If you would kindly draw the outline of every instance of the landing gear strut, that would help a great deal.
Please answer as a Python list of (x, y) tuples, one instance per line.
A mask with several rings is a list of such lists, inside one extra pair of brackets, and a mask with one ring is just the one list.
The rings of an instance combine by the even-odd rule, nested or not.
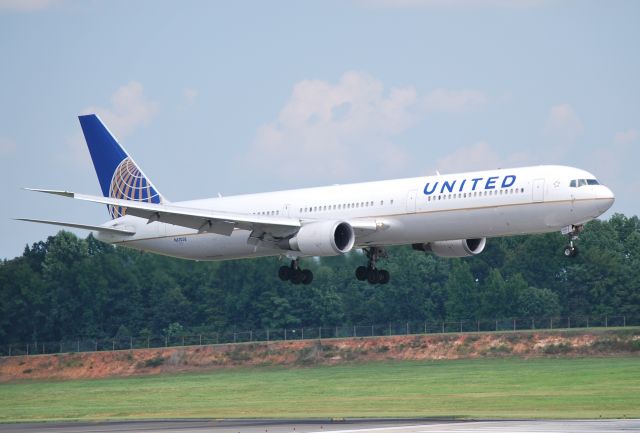
[(359, 266), (356, 270), (355, 274), (357, 279), (360, 281), (367, 281), (371, 284), (387, 284), (390, 280), (390, 275), (388, 271), (383, 269), (377, 269), (377, 261), (380, 256), (386, 257), (386, 253), (382, 248), (376, 247), (364, 248), (364, 250), (368, 260), (367, 266)]
[(313, 274), (311, 270), (305, 269), (300, 269), (298, 258), (291, 261), (290, 266), (281, 266), (278, 271), (278, 275), (281, 281), (289, 281), (293, 284), (302, 284), (306, 285), (310, 284), (313, 280)]
[(565, 257), (573, 257), (577, 256), (578, 252), (578, 248), (574, 245), (574, 241), (578, 239), (578, 235), (583, 229), (583, 225), (576, 226), (572, 225), (566, 227), (562, 229), (561, 233), (569, 238), (569, 243), (564, 249), (564, 253)]

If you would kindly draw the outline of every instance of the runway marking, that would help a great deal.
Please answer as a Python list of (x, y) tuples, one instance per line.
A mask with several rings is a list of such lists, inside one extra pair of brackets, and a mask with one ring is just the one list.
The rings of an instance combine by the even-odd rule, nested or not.
[(445, 424), (437, 424), (433, 425), (412, 425), (398, 426), (400, 427), (394, 426), (385, 427), (369, 428), (352, 429), (342, 430), (326, 430), (311, 432), (307, 433), (327, 433), (328, 431), (331, 433), (346, 433), (367, 432), (374, 431), (397, 430), (401, 430), (416, 429), (427, 428), (432, 426), (436, 426), (447, 425)]

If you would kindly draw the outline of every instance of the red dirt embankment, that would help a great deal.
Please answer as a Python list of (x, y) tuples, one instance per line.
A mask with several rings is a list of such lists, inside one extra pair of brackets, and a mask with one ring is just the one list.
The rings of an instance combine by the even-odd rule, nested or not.
[(111, 352), (94, 352), (12, 357), (0, 358), (0, 383), (18, 379), (63, 379), (96, 378), (206, 370), (242, 366), (299, 366), (387, 360), (432, 360), (494, 357), (593, 356), (630, 355), (640, 356), (640, 329), (626, 330), (578, 331), (565, 332), (553, 331), (506, 333), (430, 335), (420, 335), (341, 339), (265, 342), (220, 345), (128, 350)]

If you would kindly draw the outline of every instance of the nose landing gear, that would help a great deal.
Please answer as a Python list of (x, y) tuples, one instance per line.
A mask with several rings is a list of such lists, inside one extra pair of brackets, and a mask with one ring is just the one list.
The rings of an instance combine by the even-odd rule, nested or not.
[(383, 269), (379, 270), (376, 265), (379, 257), (386, 257), (386, 253), (382, 248), (376, 247), (364, 248), (364, 250), (368, 260), (367, 266), (359, 266), (356, 270), (355, 274), (357, 279), (360, 281), (367, 281), (371, 284), (387, 284), (390, 280), (390, 275), (388, 271)]
[(564, 249), (564, 257), (574, 257), (578, 255), (578, 250), (574, 243), (578, 238), (579, 233), (583, 231), (583, 226), (581, 225), (576, 226), (570, 225), (571, 226), (564, 227), (561, 231), (561, 233), (569, 238), (569, 243)]
[(300, 269), (298, 258), (291, 261), (291, 266), (281, 266), (278, 271), (278, 276), (281, 281), (290, 281), (293, 285), (302, 284), (306, 285), (310, 284), (313, 280), (313, 274), (311, 270), (305, 269)]

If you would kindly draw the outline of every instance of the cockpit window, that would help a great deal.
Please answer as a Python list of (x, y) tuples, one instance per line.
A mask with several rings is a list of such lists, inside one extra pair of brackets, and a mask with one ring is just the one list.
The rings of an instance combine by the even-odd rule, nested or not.
[(576, 187), (580, 187), (588, 185), (599, 185), (599, 182), (595, 179), (575, 179), (570, 181), (570, 187), (574, 188)]

